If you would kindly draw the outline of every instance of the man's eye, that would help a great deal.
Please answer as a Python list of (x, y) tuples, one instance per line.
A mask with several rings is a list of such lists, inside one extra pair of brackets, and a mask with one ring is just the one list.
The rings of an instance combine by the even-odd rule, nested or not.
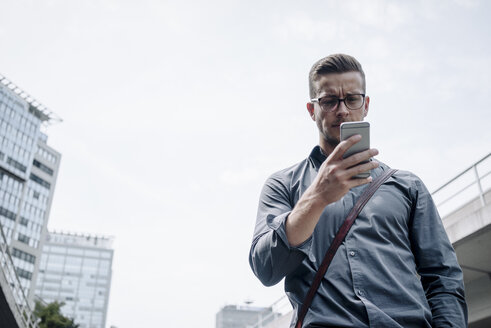
[(328, 99), (322, 99), (321, 104), (321, 105), (326, 106), (335, 106), (338, 102), (337, 98), (332, 98)]
[(346, 97), (346, 100), (349, 102), (355, 102), (359, 100), (360, 100), (361, 97), (357, 95), (354, 95)]

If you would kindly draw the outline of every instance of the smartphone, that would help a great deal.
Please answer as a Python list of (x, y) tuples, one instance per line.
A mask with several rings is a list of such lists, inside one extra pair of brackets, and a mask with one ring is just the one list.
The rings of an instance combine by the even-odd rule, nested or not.
[[(370, 141), (369, 134), (370, 126), (369, 122), (363, 121), (359, 121), (357, 122), (347, 122), (341, 123), (340, 128), (340, 140), (342, 141), (354, 135), (358, 134), (362, 136), (362, 139), (351, 147), (344, 153), (343, 158), (345, 158), (362, 151), (370, 149)], [(366, 171), (352, 177), (355, 178), (366, 178), (370, 176), (370, 172)], [(366, 163), (369, 161), (365, 161), (361, 163)]]

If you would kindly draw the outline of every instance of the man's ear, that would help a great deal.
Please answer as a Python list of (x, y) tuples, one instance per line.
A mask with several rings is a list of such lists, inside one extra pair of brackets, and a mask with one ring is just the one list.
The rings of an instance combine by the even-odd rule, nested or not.
[(307, 105), (307, 109), (309, 113), (309, 114), (313, 121), (315, 121), (315, 113), (314, 104), (312, 102), (308, 102)]
[(370, 98), (367, 95), (365, 98), (364, 110), (363, 108), (364, 112), (364, 117), (366, 117), (368, 113), (369, 107)]

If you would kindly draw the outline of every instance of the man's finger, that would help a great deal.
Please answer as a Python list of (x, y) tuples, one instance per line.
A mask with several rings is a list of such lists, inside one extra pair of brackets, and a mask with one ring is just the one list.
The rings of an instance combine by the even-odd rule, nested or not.
[(370, 162), (362, 164), (356, 165), (352, 167), (347, 170), (346, 171), (347, 176), (352, 177), (358, 174), (372, 170), (379, 166), (379, 163), (375, 161), (370, 161)]
[(350, 189), (358, 186), (366, 184), (372, 182), (372, 177), (370, 176), (366, 178), (353, 179), (349, 180), (348, 185)]
[(369, 159), (374, 156), (378, 155), (378, 150), (374, 148), (372, 148), (352, 155), (344, 159), (343, 158), (342, 166), (345, 168), (349, 168)]
[(331, 155), (333, 158), (338, 159), (342, 159), (342, 158), (344, 154), (350, 147), (358, 142), (362, 139), (362, 135), (356, 134), (358, 135), (354, 135), (347, 139), (342, 141), (336, 146)]

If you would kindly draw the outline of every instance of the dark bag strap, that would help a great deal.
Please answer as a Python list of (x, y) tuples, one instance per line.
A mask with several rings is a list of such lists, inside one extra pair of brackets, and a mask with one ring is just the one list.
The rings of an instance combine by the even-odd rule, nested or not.
[(394, 169), (390, 169), (379, 176), (366, 188), (350, 212), (342, 225), (338, 231), (334, 239), (326, 253), (324, 258), (314, 278), (313, 282), (301, 307), (295, 328), (301, 328), (306, 314), (309, 308), (321, 282), (335, 254), (354, 222), (365, 205), (380, 186), (391, 176), (398, 170)]

